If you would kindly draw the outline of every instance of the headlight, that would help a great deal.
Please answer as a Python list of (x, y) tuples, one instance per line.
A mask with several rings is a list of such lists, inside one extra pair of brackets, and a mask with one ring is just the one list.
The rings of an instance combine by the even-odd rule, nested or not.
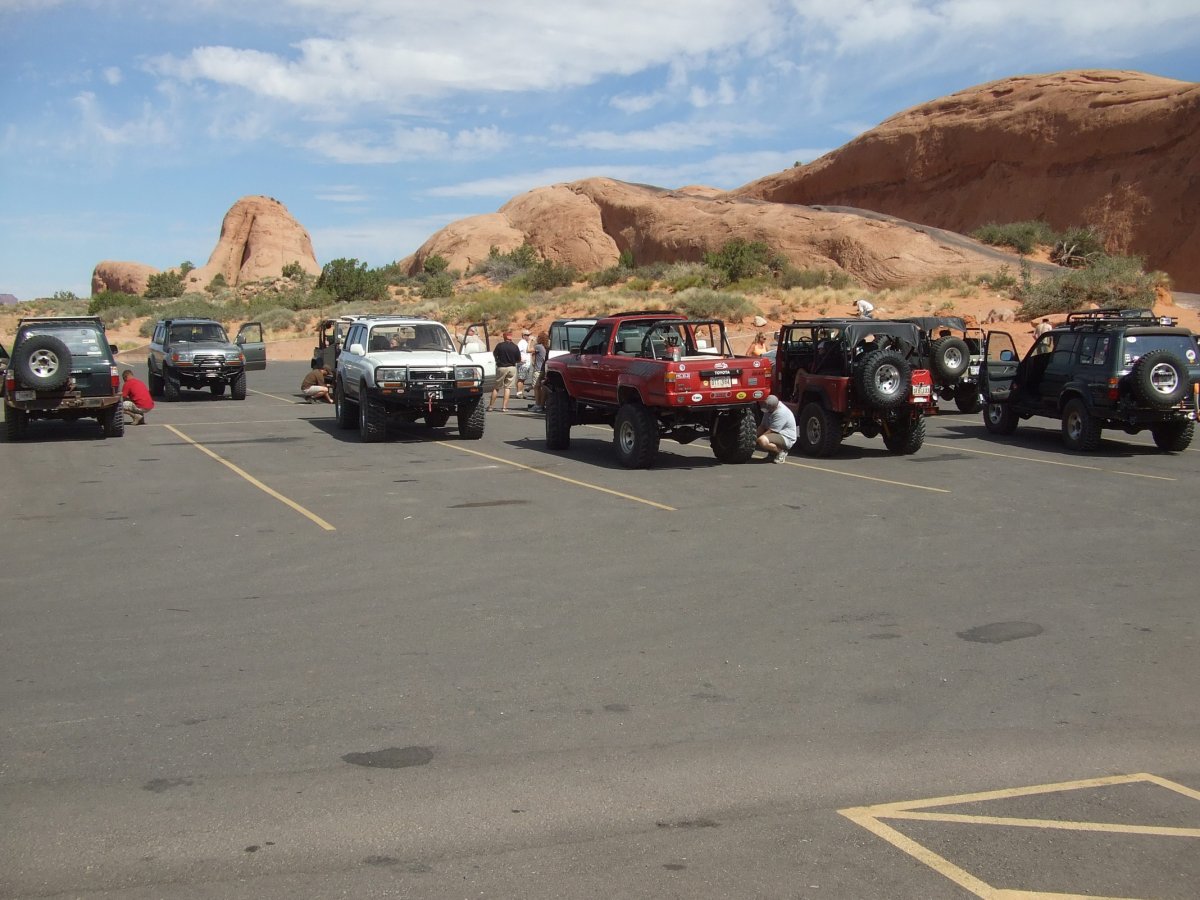
[(375, 370), (375, 379), (376, 383), (385, 382), (402, 382), (407, 380), (407, 367), (382, 367)]
[(226, 363), (230, 365), (240, 365), (244, 363), (244, 354), (240, 353), (234, 355), (230, 354), (225, 357)]
[(471, 366), (459, 366), (455, 368), (455, 381), (474, 380), (482, 380), (482, 368)]
[(175, 351), (172, 355), (172, 360), (175, 362), (191, 362), (193, 359), (194, 351)]

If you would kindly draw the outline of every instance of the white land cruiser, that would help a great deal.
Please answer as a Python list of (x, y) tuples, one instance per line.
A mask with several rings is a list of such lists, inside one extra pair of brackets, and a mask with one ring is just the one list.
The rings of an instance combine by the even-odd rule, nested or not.
[(484, 336), (482, 351), (472, 348), (471, 354), (456, 351), (450, 333), (443, 324), (420, 317), (404, 316), (366, 316), (351, 324), (337, 360), (334, 391), (336, 419), (341, 428), (357, 428), (364, 443), (384, 440), (389, 422), (414, 422), (420, 418), (430, 427), (443, 428), (454, 413), (462, 438), (476, 440), (483, 436), (486, 415), (482, 403), (486, 361), (492, 358), (487, 350), (486, 330), (482, 324), (471, 326)]

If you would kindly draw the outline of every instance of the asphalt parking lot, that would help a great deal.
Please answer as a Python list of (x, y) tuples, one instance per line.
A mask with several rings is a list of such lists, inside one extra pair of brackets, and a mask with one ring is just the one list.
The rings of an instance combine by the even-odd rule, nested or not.
[(1193, 898), (1200, 883), (1200, 684), (1195, 523), (1200, 501), (1200, 443), (1184, 454), (1159, 454), (1148, 437), (1108, 433), (1098, 454), (1068, 454), (1048, 419), (995, 439), (974, 415), (933, 418), (923, 450), (902, 458), (857, 435), (832, 459), (720, 466), (704, 443), (664, 444), (656, 469), (630, 472), (616, 464), (609, 429), (575, 428), (570, 452), (545, 451), (540, 416), (491, 413), (481, 442), (415, 424), (372, 446), (335, 427), (331, 407), (299, 401), (303, 364), (275, 363), (251, 378), (246, 402), (194, 394), (156, 409), (121, 439), (98, 440), (95, 424), (33, 423), (28, 441), (0, 445), (4, 508), (0, 794), (6, 825), (0, 838), (0, 897), (1026, 897), (1064, 895)]

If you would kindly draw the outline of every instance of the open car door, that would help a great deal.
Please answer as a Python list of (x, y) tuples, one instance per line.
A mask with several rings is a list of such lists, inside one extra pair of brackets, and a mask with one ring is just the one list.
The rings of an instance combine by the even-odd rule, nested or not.
[(483, 368), (484, 378), (484, 389), (489, 391), (494, 383), (496, 374), (496, 365), (494, 356), (490, 347), (490, 338), (487, 330), (486, 323), (481, 322), (468, 325), (459, 344), (461, 353)]
[(266, 366), (266, 351), (262, 325), (257, 322), (249, 322), (241, 325), (237, 334), (236, 342), (245, 354), (245, 370), (264, 370)]
[(998, 331), (991, 331), (986, 334), (983, 343), (983, 362), (980, 372), (980, 390), (986, 402), (1001, 402), (1008, 399), (1019, 361), (1014, 342), (1010, 334)]

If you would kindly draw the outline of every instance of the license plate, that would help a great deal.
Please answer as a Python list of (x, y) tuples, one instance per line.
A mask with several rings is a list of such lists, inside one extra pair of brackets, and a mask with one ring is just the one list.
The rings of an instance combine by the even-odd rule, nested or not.
[(432, 400), (439, 400), (443, 399), (443, 392), (439, 389), (427, 389), (426, 394), (427, 399)]
[(970, 365), (969, 368), (969, 374), (973, 376), (978, 376), (980, 369), (980, 365)]
[(17, 390), (14, 394), (15, 401), (31, 401), (36, 399), (36, 391), (30, 390)]
[(732, 386), (732, 376), (715, 376), (710, 379), (710, 388), (728, 388)]
[(914, 396), (929, 396), (931, 392), (931, 389), (929, 385), (914, 385), (912, 391)]

